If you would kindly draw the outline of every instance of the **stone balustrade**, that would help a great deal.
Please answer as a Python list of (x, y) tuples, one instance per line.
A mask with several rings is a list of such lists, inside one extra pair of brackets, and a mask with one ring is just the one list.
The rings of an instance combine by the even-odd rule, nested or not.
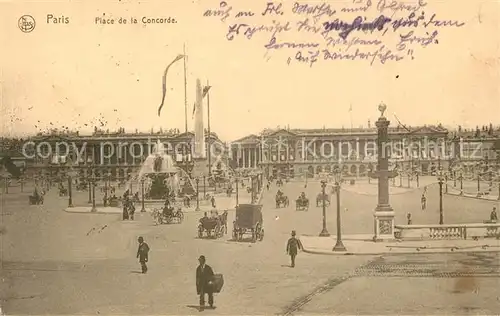
[(469, 239), (492, 238), (500, 238), (500, 223), (488, 221), (484, 223), (459, 224), (437, 225), (395, 225), (395, 238), (403, 240), (436, 240)]

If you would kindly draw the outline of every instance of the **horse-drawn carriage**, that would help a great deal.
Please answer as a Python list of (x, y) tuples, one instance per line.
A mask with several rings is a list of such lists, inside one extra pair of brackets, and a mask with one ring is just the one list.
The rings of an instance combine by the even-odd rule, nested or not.
[(68, 189), (64, 187), (60, 186), (59, 189), (59, 196), (62, 197), (67, 196), (68, 194)]
[(78, 191), (82, 191), (87, 189), (87, 183), (85, 182), (78, 182), (76, 186), (76, 190)]
[(264, 237), (263, 221), (262, 210), (262, 205), (250, 204), (240, 204), (236, 209), (236, 218), (233, 224), (233, 239), (237, 241), (241, 241), (244, 234), (251, 234), (252, 238), (252, 243), (258, 240), (262, 241)]
[(218, 238), (222, 236), (227, 233), (227, 217), (228, 213), (227, 210), (221, 215), (216, 214), (215, 216), (209, 217), (206, 216), (200, 219), (198, 227), (198, 237), (201, 238), (205, 237), (210, 238)]
[(300, 210), (307, 211), (309, 207), (309, 200), (303, 193), (296, 201), (296, 210), (298, 211)]
[(289, 203), (289, 200), (287, 196), (282, 193), (277, 193), (276, 196), (276, 200), (275, 198), (276, 204), (276, 208), (284, 207), (288, 207)]
[(316, 198), (316, 203), (317, 207), (322, 206), (323, 201), (324, 201), (326, 206), (330, 205), (330, 198), (328, 194), (323, 194), (322, 192), (318, 194)]
[(161, 224), (182, 223), (183, 219), (184, 219), (184, 215), (180, 207), (175, 210), (174, 211), (174, 207), (165, 207), (162, 209), (154, 208), (152, 214), (152, 216), (154, 220), (157, 225)]
[(29, 205), (43, 205), (44, 199), (44, 198), (43, 194), (39, 195), (36, 194), (34, 195), (29, 196)]

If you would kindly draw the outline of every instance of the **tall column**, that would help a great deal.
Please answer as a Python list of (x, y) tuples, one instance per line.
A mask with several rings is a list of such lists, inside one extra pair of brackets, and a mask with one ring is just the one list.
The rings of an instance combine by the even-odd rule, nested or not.
[(237, 152), (238, 162), (238, 167), (241, 168), (243, 167), (243, 161), (242, 163), (243, 157), (243, 151), (241, 147), (237, 149), (239, 150)]
[[(356, 141), (356, 160), (359, 161), (360, 159), (360, 145), (359, 141)], [(358, 176), (359, 174), (359, 164), (358, 166)]]
[(246, 150), (244, 147), (242, 150), (242, 154), (243, 168), (246, 168)]
[(257, 148), (255, 148), (252, 150), (253, 154), (253, 167), (256, 168), (257, 168)]
[(115, 147), (115, 152), (114, 157), (115, 155), (115, 161), (116, 165), (120, 165), (120, 159), (119, 161), (120, 155), (120, 148), (118, 144), (116, 144)]
[(378, 203), (374, 213), (374, 241), (389, 240), (394, 239), (394, 212), (389, 203), (389, 179), (396, 176), (396, 172), (389, 170), (388, 146), (385, 146), (388, 141), (388, 127), (390, 123), (383, 115), (386, 109), (386, 105), (382, 104), (378, 106), (381, 115), (376, 123), (378, 132), (377, 141), (377, 147), (378, 153), (377, 157), (378, 163), (378, 167), (374, 177), (378, 178)]

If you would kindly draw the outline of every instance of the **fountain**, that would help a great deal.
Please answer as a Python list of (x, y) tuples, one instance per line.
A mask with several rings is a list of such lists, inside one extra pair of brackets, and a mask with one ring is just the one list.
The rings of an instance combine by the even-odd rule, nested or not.
[[(177, 167), (173, 159), (170, 155), (166, 154), (164, 146), (158, 140), (154, 152), (147, 157), (140, 169), (138, 175), (138, 180), (144, 180), (144, 186), (145, 198), (149, 200), (163, 200), (170, 194), (178, 195), (183, 187), (186, 192), (185, 188), (190, 187), (192, 191), (194, 188), (193, 181), (189, 177), (182, 169)], [(180, 179), (181, 177), (185, 180), (182, 183)]]

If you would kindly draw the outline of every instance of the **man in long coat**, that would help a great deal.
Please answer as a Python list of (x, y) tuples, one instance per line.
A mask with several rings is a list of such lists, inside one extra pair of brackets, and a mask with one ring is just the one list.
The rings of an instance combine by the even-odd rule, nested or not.
[(208, 302), (211, 308), (214, 304), (213, 293), (213, 281), (214, 273), (212, 269), (206, 262), (205, 256), (199, 256), (199, 265), (196, 270), (196, 285), (197, 293), (200, 297), (200, 307), (203, 308), (205, 304), (205, 293), (208, 294)]
[(147, 273), (148, 268), (146, 264), (148, 261), (148, 254), (150, 249), (147, 243), (145, 243), (143, 237), (139, 237), (138, 239), (139, 247), (138, 245), (137, 258), (138, 258), (141, 265), (141, 269), (143, 274)]
[(291, 268), (295, 267), (295, 257), (297, 256), (298, 250), (302, 250), (303, 248), (301, 243), (299, 239), (296, 238), (296, 233), (294, 229), (291, 233), (291, 237), (288, 241), (286, 250), (288, 255), (290, 255), (291, 259)]

